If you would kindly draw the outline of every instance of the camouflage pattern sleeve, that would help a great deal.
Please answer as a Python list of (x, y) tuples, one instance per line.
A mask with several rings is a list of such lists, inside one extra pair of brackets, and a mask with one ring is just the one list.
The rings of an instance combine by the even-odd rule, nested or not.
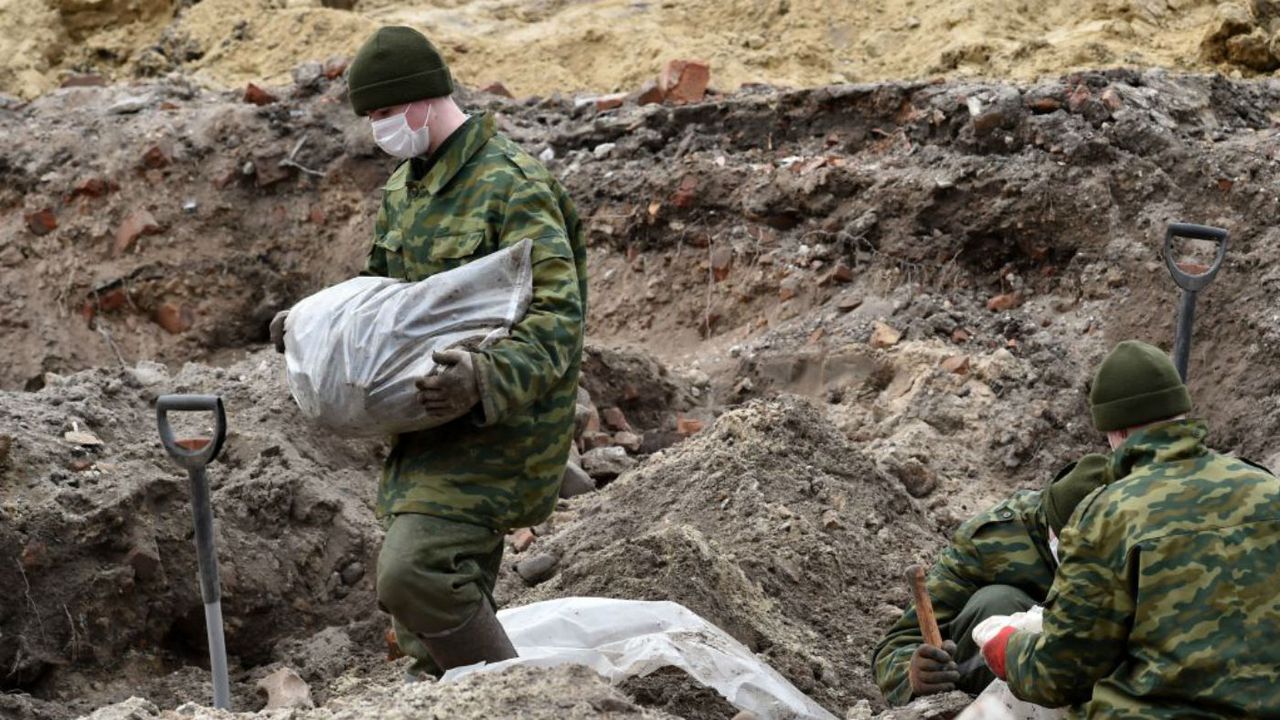
[(557, 198), (544, 183), (533, 180), (519, 183), (508, 203), (499, 238), (499, 247), (507, 247), (527, 238), (532, 239), (533, 295), (525, 317), (513, 327), (510, 335), (476, 354), (476, 371), (480, 386), (483, 417), (479, 421), (483, 426), (493, 425), (526, 408), (553, 388), (569, 370), (580, 353), (583, 343), (584, 310), (574, 256)]
[(1134, 604), (1124, 572), (1126, 561), (1109, 550), (1124, 547), (1113, 538), (1105, 538), (1107, 523), (1099, 518), (1100, 497), (1106, 496), (1107, 488), (1100, 488), (1082, 501), (1059, 539), (1059, 568), (1044, 605), (1044, 624), (1042, 633), (1017, 632), (1011, 637), (1006, 654), (1007, 681), (1015, 696), (1044, 707), (1061, 707), (1089, 700), (1096, 682), (1111, 673), (1123, 660)]
[[(981, 567), (982, 560), (981, 553), (972, 541), (972, 534), (962, 527), (957, 533), (953, 543), (947, 547), (931, 569), (926, 579), (926, 585), (940, 626), (954, 618), (980, 585), (972, 570)], [(905, 705), (913, 698), (908, 678), (910, 659), (916, 648), (924, 640), (919, 628), (917, 610), (912, 603), (873, 652), (873, 661), (876, 680), (889, 705)]]

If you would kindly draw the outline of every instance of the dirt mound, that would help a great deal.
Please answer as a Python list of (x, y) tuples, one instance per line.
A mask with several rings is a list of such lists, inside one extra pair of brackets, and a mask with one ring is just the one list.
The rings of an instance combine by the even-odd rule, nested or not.
[[(1102, 447), (1085, 414), (1088, 372), (1114, 340), (1135, 337), (1169, 345), (1176, 295), (1156, 251), (1166, 222), (1176, 219), (1226, 225), (1234, 234), (1227, 267), (1201, 300), (1191, 379), (1198, 412), (1210, 420), (1213, 445), (1267, 460), (1280, 428), (1276, 279), (1273, 115), (1280, 106), (1277, 82), (1111, 70), (1031, 84), (960, 82), (833, 86), (793, 92), (757, 88), (685, 107), (628, 107), (604, 114), (562, 99), (525, 103), (463, 93), (467, 108), (496, 111), (500, 126), (561, 176), (589, 222), (591, 279), (587, 386), (606, 430), (622, 435), (615, 408), (638, 430), (666, 435), (675, 412), (706, 413), (752, 401), (694, 443), (656, 456), (604, 494), (569, 501), (504, 571), (501, 596), (506, 603), (575, 592), (675, 598), (722, 624), (834, 711), (873, 698), (864, 651), (905, 599), (891, 565), (928, 557), (952, 525), (1018, 487), (1038, 486), (1072, 455)], [(184, 479), (155, 446), (150, 390), (127, 369), (72, 371), (159, 359), (175, 367), (168, 383), (228, 394), (243, 454), (230, 449), (214, 504), (233, 509), (219, 538), (235, 549), (237, 689), (245, 699), (257, 674), (279, 662), (298, 668), (320, 699), (335, 676), (380, 665), (371, 655), (344, 666), (335, 655), (379, 652), (381, 626), (366, 585), (377, 534), (367, 504), (377, 462), (374, 446), (335, 444), (299, 423), (270, 358), (258, 354), (272, 312), (356, 270), (367, 248), (378, 189), (392, 165), (342, 103), (342, 81), (300, 78), (262, 107), (176, 79), (129, 86), (60, 89), (24, 106), (0, 105), (0, 132), (21, 139), (0, 149), (0, 341), (9, 351), (0, 386), (44, 391), (0, 395), (11, 446), (0, 483), (14, 499), (0, 533), (10, 564), (0, 583), (32, 591), (0, 618), (0, 663), (22, 667), (9, 678), (67, 714), (61, 697), (82, 697), (78, 710), (125, 698), (128, 688), (107, 682), (86, 639), (114, 648), (143, 694), (164, 707), (204, 694), (198, 600), (191, 574)], [(659, 678), (626, 691), (682, 713), (713, 709), (673, 679)], [(560, 554), (559, 574), (530, 591), (510, 566), (543, 551)], [(135, 527), (154, 535), (167, 586), (137, 581), (152, 562), (133, 547)], [(76, 449), (61, 439), (74, 423), (107, 441), (104, 450)], [(342, 571), (362, 552), (366, 575), (341, 599)], [(330, 511), (346, 539), (331, 541), (321, 521)], [(767, 401), (780, 392), (806, 394), (824, 410), (793, 400)], [(607, 349), (640, 344), (660, 361)], [(175, 368), (188, 358), (231, 367)], [(276, 557), (287, 575), (268, 582)]]
[(373, 569), (381, 534), (371, 512), (379, 450), (375, 444), (345, 442), (305, 425), (281, 383), (282, 366), (275, 354), (264, 354), (226, 369), (190, 365), (172, 377), (154, 362), (120, 370), (92, 370), (65, 377), (50, 377), (41, 392), (0, 394), (5, 453), (0, 478), (4, 499), (0, 536), (0, 583), (14, 591), (0, 616), (0, 666), (6, 668), (5, 687), (23, 687), (78, 712), (119, 699), (128, 686), (142, 688), (169, 671), (206, 662), (203, 607), (197, 585), (187, 478), (159, 448), (152, 402), (160, 393), (220, 393), (227, 405), (229, 434), (221, 459), (210, 468), (229, 651), (235, 665), (249, 667), (270, 662), (275, 643), (306, 628), (340, 625), (367, 616), (374, 605)]
[[(531, 720), (574, 720), (592, 718), (634, 718), (638, 720), (673, 720), (675, 716), (638, 706), (590, 670), (576, 665), (548, 669), (516, 668), (499, 673), (476, 675), (448, 684), (423, 682), (405, 685), (399, 673), (383, 672), (379, 676), (366, 679), (342, 678), (337, 689), (341, 697), (315, 710), (288, 710), (289, 717), (299, 720), (329, 720), (339, 718), (433, 717), (442, 720), (472, 720), (515, 717)], [(194, 718), (215, 720), (231, 716), (226, 713), (190, 705), (178, 711), (163, 711), (142, 698), (134, 698), (121, 704), (99, 709), (88, 720), (129, 720)]]
[(511, 602), (520, 604), (553, 597), (578, 595), (677, 601), (731, 633), (799, 687), (837, 715), (860, 699), (878, 697), (866, 660), (879, 632), (906, 597), (900, 570), (935, 551), (943, 539), (899, 484), (877, 472), (868, 459), (838, 433), (816, 405), (786, 395), (776, 400), (756, 402), (721, 416), (709, 431), (661, 454), (572, 508), (573, 519), (558, 518), (556, 532), (536, 549), (561, 558), (557, 576), (529, 591), (520, 590), (518, 579), (506, 575), (503, 590)]
[(655, 75), (668, 58), (699, 57), (711, 61), (715, 85), (726, 90), (757, 82), (794, 86), (960, 75), (1031, 78), (1078, 69), (1126, 65), (1194, 69), (1233, 66), (1252, 73), (1274, 70), (1269, 18), (1243, 25), (1234, 19), (1251, 13), (1241, 2), (1221, 16), (1212, 0), (1095, 0), (1067, 5), (1046, 0), (929, 3), (918, 0), (890, 0), (872, 5), (814, 0), (705, 0), (640, 4), (628, 1), (514, 3), (507, 0), (365, 0), (359, 3), (312, 0), (206, 0), (196, 3), (160, 0), (138, 0), (92, 3), (70, 0), (6, 0), (0, 4), (0, 26), (21, 31), (4, 34), (0, 89), (29, 98), (54, 87), (70, 70), (91, 70), (119, 77), (157, 75), (179, 68), (217, 86), (283, 81), (297, 62), (350, 54), (372, 28), (383, 23), (404, 23), (425, 29), (445, 51), (460, 80), (477, 86), (499, 80), (518, 95), (631, 90)]

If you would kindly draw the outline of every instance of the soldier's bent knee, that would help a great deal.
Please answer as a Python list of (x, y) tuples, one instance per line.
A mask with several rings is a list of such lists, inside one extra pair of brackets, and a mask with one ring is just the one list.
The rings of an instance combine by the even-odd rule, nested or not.
[(985, 617), (1000, 615), (1008, 615), (1028, 610), (1035, 604), (1035, 600), (1025, 592), (1015, 587), (1007, 585), (992, 585), (982, 587), (973, 594), (966, 605), (977, 611), (980, 616)]

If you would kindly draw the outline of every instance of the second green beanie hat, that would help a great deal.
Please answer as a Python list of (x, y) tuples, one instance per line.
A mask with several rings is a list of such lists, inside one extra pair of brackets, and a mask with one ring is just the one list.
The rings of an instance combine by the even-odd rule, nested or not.
[(1092, 415), (1096, 429), (1101, 432), (1124, 429), (1163, 420), (1188, 412), (1191, 406), (1190, 396), (1169, 356), (1154, 346), (1138, 341), (1125, 341), (1118, 344), (1104, 360), (1096, 372), (1089, 397)]
[(379, 29), (361, 46), (351, 64), (348, 74), (348, 93), (351, 104), (357, 115), (365, 115), (374, 110), (431, 98), (443, 97), (454, 93), (454, 84), (449, 69), (437, 50), (420, 32), (405, 26), (387, 26)]
[(1043, 492), (1042, 501), (1048, 523), (1054, 534), (1059, 535), (1079, 503), (1094, 490), (1110, 482), (1109, 456), (1098, 454), (1088, 454), (1075, 463), (1063, 468)]

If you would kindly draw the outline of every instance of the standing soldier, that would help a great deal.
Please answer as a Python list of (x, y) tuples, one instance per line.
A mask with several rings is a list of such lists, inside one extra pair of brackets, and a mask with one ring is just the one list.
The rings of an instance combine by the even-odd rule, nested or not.
[[(419, 398), (429, 414), (455, 418), (441, 427), (397, 436), (383, 470), (376, 507), (388, 530), (378, 559), (377, 594), (381, 606), (391, 613), (401, 648), (417, 660), (411, 674), (515, 657), (514, 649), (495, 616), (492, 594), (508, 530), (538, 524), (552, 513), (573, 438), (575, 404), (582, 349), (587, 288), (583, 231), (572, 201), (544, 167), (496, 130), (493, 116), (483, 113), (466, 116), (454, 101), (451, 73), (434, 46), (421, 34), (409, 27), (383, 27), (364, 43), (351, 64), (348, 79), (350, 101), (356, 114), (369, 117), (377, 146), (402, 161), (386, 182), (365, 273), (417, 282), (528, 239), (532, 241), (533, 295), (527, 313), (507, 337), (480, 351), (450, 350), (436, 354), (437, 370), (418, 381)], [(272, 322), (272, 337), (280, 347), (286, 326), (283, 312)]]
[(1090, 394), (1093, 422), (1113, 446), (1110, 468), (1115, 481), (1086, 498), (1061, 537), (1062, 562), (1044, 607), (1043, 633), (1003, 629), (981, 649), (988, 664), (1020, 699), (1048, 707), (1072, 705), (1072, 717), (1177, 718), (1280, 718), (1280, 651), (1274, 641), (1280, 633), (1280, 596), (1275, 575), (1280, 564), (1280, 480), (1252, 463), (1216, 453), (1205, 446), (1206, 423), (1185, 417), (1191, 406), (1189, 394), (1168, 356), (1150, 344), (1128, 341), (1120, 343), (1099, 366)]

